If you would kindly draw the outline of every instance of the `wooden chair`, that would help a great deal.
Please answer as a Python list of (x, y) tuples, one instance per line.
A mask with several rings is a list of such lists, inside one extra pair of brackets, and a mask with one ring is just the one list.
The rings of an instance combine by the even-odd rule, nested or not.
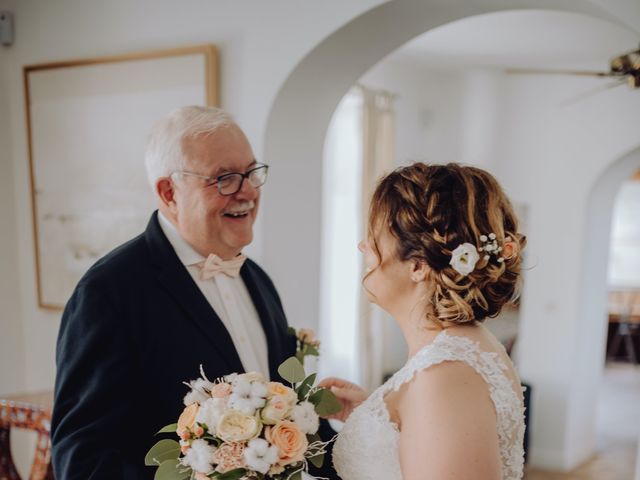
[(0, 399), (0, 480), (21, 480), (13, 462), (10, 445), (10, 431), (15, 428), (35, 431), (37, 435), (36, 451), (29, 476), (29, 480), (54, 480), (50, 454), (50, 444), (51, 392)]

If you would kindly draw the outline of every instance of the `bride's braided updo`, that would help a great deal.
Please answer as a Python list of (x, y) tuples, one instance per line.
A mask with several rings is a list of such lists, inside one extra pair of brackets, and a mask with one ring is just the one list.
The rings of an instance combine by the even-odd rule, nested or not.
[[(427, 309), (427, 318), (438, 323), (444, 322), (463, 323), (480, 320), (498, 315), (504, 305), (517, 297), (520, 283), (522, 252), (526, 244), (526, 237), (518, 231), (518, 221), (509, 200), (494, 177), (482, 169), (458, 164), (435, 165), (415, 164), (395, 170), (380, 181), (372, 197), (369, 215), (369, 234), (379, 258), (380, 256), (375, 239), (381, 228), (388, 227), (397, 244), (396, 256), (403, 261), (425, 262), (431, 270), (429, 280), (433, 287), (427, 300), (432, 307)], [(515, 253), (508, 255), (479, 253), (479, 259), (473, 270), (465, 277), (450, 265), (453, 251), (461, 244), (468, 243), (480, 249), (484, 244), (482, 237), (495, 233), (497, 245), (503, 246), (507, 241)]]

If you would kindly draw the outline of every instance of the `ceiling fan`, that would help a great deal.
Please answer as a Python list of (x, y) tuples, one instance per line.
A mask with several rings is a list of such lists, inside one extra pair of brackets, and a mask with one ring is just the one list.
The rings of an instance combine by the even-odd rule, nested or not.
[(640, 89), (640, 48), (616, 57), (610, 61), (610, 69), (606, 72), (557, 70), (547, 69), (507, 69), (505, 73), (512, 74), (548, 74), (571, 75), (612, 78), (615, 79), (615, 83), (606, 86), (605, 88), (611, 88), (622, 84), (626, 82), (631, 89)]

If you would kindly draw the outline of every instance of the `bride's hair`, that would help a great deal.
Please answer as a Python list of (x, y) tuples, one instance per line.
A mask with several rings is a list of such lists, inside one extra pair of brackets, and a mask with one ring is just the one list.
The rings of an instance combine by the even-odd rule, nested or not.
[[(520, 290), (522, 252), (526, 244), (526, 237), (518, 231), (518, 221), (510, 202), (494, 177), (483, 169), (452, 163), (445, 165), (415, 164), (397, 169), (381, 179), (372, 197), (369, 214), (369, 237), (379, 259), (380, 254), (376, 238), (383, 228), (388, 228), (396, 241), (396, 257), (403, 261), (426, 262), (430, 270), (428, 281), (433, 284), (427, 300), (432, 307), (427, 309), (427, 318), (439, 325), (443, 322), (464, 323), (481, 320), (498, 315), (505, 304), (516, 299)], [(453, 251), (462, 244), (469, 243), (478, 248), (483, 248), (490, 233), (495, 234), (497, 245), (504, 247), (506, 241), (516, 254), (501, 256), (503, 252), (480, 252), (476, 267), (465, 277), (450, 265)]]

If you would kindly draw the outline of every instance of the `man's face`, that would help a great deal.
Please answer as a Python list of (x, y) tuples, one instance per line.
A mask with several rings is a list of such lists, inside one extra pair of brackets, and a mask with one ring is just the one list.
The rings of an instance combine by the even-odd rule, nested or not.
[[(207, 182), (203, 179), (191, 176), (174, 176), (174, 204), (170, 209), (178, 231), (185, 240), (197, 251), (204, 256), (214, 253), (224, 259), (229, 259), (240, 253), (242, 249), (252, 241), (253, 235), (252, 229), (257, 213), (260, 195), (259, 187), (254, 189), (246, 178), (240, 190), (232, 195), (224, 196), (219, 193), (217, 184), (207, 186)], [(255, 161), (252, 150), (243, 132), (236, 126), (222, 128), (209, 135), (201, 135), (184, 139), (182, 145), (186, 160), (185, 170), (202, 175), (217, 177), (226, 173), (238, 172), (243, 173), (255, 167)]]

